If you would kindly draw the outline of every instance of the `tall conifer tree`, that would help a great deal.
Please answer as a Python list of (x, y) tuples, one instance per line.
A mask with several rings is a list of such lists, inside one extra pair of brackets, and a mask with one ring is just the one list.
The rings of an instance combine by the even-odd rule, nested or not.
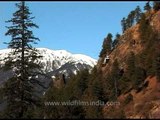
[(36, 85), (38, 85), (42, 86), (42, 84), (38, 79), (38, 74), (41, 74), (40, 67), (41, 67), (39, 63), (38, 62), (38, 58), (42, 57), (38, 55), (38, 51), (34, 48), (33, 49), (32, 44), (36, 44), (39, 39), (34, 36), (32, 30), (31, 32), (31, 28), (39, 28), (36, 24), (32, 22), (33, 17), (30, 16), (31, 14), (28, 7), (26, 6), (24, 1), (21, 2), (16, 4), (16, 6), (18, 9), (14, 14), (13, 12), (13, 17), (11, 20), (5, 21), (12, 24), (8, 29), (8, 30), (5, 35), (7, 35), (11, 36), (11, 39), (9, 43), (7, 43), (9, 48), (11, 49), (9, 56), (4, 59), (6, 61), (5, 66), (6, 67), (13, 71), (13, 77), (9, 78), (5, 84), (4, 87), (5, 92), (5, 96), (7, 103), (6, 114), (7, 118), (31, 118), (31, 110), (36, 107), (37, 104), (39, 99), (36, 92)]

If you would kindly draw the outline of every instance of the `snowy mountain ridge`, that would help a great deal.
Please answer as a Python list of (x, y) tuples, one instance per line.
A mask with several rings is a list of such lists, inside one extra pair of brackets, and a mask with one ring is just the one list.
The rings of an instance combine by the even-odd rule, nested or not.
[[(81, 68), (86, 68), (90, 69), (94, 67), (97, 63), (98, 62), (94, 59), (88, 56), (81, 54), (73, 54), (65, 50), (53, 50), (46, 48), (37, 48), (37, 50), (39, 50), (40, 55), (44, 56), (40, 59), (40, 61), (43, 66), (43, 70), (46, 72), (50, 72), (57, 71), (57, 70), (61, 73), (68, 71), (68, 70), (73, 72), (75, 74), (77, 71), (83, 69)], [(1, 59), (7, 56), (11, 49), (2, 49), (4, 50), (0, 50), (0, 55)], [(71, 69), (70, 66), (72, 66), (72, 70), (69, 69)], [(3, 61), (0, 63), (3, 64)], [(74, 65), (74, 69), (73, 67)]]

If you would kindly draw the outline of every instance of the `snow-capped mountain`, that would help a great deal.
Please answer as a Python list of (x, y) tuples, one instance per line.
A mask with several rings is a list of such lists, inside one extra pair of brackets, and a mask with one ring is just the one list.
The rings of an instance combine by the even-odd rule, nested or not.
[(90, 68), (94, 67), (95, 63), (96, 65), (96, 60), (88, 56), (81, 54), (72, 54), (69, 52), (65, 50), (52, 50), (45, 48), (38, 48), (38, 49), (40, 53), (43, 57), (42, 57), (41, 61), (44, 67), (45, 71), (49, 72), (54, 71), (60, 69), (61, 69), (68, 64), (73, 65), (76, 67), (76, 70), (72, 72), (76, 73), (77, 70), (79, 70), (81, 69), (77, 66), (80, 64), (84, 66), (82, 67), (86, 67), (87, 64), (88, 68)]
[[(65, 50), (53, 50), (45, 48), (37, 48), (39, 51), (40, 55), (44, 56), (39, 60), (41, 63), (43, 67), (44, 72), (49, 73), (50, 73), (51, 76), (54, 76), (56, 74), (63, 73), (67, 75), (72, 74), (76, 74), (77, 72), (78, 71), (86, 68), (91, 70), (97, 62), (96, 60), (88, 56), (81, 54), (72, 54), (69, 52)], [(11, 49), (2, 49), (4, 50), (0, 50), (0, 57), (1, 59), (7, 56)], [(1, 61), (0, 64), (4, 64), (4, 61)]]

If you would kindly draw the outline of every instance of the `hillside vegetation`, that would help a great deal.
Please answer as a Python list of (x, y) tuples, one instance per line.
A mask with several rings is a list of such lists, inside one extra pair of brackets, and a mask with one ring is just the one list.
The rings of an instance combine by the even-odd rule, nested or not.
[[(101, 101), (104, 105), (93, 106), (91, 105), (87, 106), (83, 105), (73, 106), (45, 106), (46, 112), (45, 111), (46, 118), (160, 118), (160, 51), (160, 18), (159, 3), (155, 2), (152, 8), (148, 2), (144, 8), (145, 10), (144, 14), (138, 6), (135, 10), (131, 11), (127, 17), (122, 19), (121, 24), (122, 22), (123, 35), (117, 34), (113, 41), (113, 36), (110, 32), (104, 40), (101, 51), (99, 57), (98, 63), (90, 74), (87, 70), (80, 72), (75, 76), (73, 76), (68, 80), (67, 84), (62, 84), (63, 87), (57, 88), (54, 84), (48, 91), (45, 97), (45, 101), (71, 101), (75, 100), (84, 101)], [(105, 60), (107, 56), (109, 59)], [(120, 104), (113, 104), (118, 103)]]

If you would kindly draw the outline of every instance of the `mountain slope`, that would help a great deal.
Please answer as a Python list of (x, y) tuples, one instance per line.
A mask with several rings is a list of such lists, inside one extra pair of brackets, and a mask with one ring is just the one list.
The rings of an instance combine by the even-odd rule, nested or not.
[[(159, 67), (158, 68), (159, 60), (158, 56), (159, 58), (160, 33), (159, 28), (160, 22), (160, 18), (157, 16), (160, 16), (160, 11), (156, 12), (152, 12), (148, 21), (147, 16), (144, 22), (149, 23), (145, 25), (147, 25), (147, 30), (150, 26), (151, 30), (151, 31), (145, 35), (145, 40), (141, 38), (140, 29), (140, 23), (137, 24), (126, 30), (124, 34), (120, 37), (119, 42), (115, 49), (113, 49), (110, 55), (109, 54), (110, 59), (108, 63), (104, 65), (103, 62), (104, 58), (100, 58), (98, 61), (97, 67), (99, 71), (102, 71), (104, 85), (106, 83), (105, 79), (110, 75), (114, 68), (114, 64), (115, 60), (117, 60), (119, 64), (119, 68), (124, 71), (123, 72), (121, 79), (118, 79), (118, 84), (117, 86), (120, 91), (119, 96), (116, 100), (120, 102), (120, 105), (115, 107), (106, 105), (103, 109), (103, 112), (104, 118), (122, 118), (120, 117), (124, 116), (127, 118), (160, 118), (160, 113), (159, 115), (160, 109), (160, 92), (159, 87), (160, 89), (160, 84), (158, 76), (160, 73), (158, 73)], [(134, 63), (134, 68), (133, 69), (132, 76), (127, 75), (129, 74), (130, 69), (128, 69), (130, 65), (129, 63)], [(140, 70), (144, 71), (145, 75), (141, 79), (141, 73), (136, 71), (138, 67)], [(131, 53), (133, 53), (135, 58), (128, 62), (128, 58), (129, 58)], [(134, 86), (135, 84), (136, 82), (136, 87)], [(148, 39), (146, 36), (149, 36)], [(106, 86), (108, 85), (107, 83)]]

